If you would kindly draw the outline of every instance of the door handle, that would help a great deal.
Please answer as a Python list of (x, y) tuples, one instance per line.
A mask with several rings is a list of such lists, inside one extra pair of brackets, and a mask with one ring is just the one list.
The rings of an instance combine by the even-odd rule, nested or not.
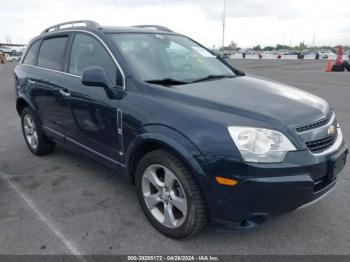
[(35, 81), (28, 79), (28, 83), (31, 84), (35, 84)]
[(60, 94), (61, 94), (66, 97), (70, 97), (72, 95), (70, 93), (62, 90), (59, 90)]

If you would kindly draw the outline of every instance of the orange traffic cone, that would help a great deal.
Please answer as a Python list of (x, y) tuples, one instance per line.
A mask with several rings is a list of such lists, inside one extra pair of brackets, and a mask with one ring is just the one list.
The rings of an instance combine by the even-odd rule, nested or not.
[(332, 61), (330, 60), (329, 59), (326, 65), (326, 72), (332, 72)]

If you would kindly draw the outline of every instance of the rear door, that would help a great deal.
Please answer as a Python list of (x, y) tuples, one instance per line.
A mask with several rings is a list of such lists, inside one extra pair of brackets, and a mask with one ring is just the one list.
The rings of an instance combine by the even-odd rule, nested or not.
[(65, 129), (62, 123), (63, 118), (62, 116), (67, 109), (65, 96), (66, 86), (67, 82), (65, 78), (66, 76), (63, 72), (63, 70), (69, 36), (68, 34), (61, 34), (59, 35), (51, 36), (43, 39), (40, 46), (38, 53), (35, 70), (32, 70), (29, 81), (32, 86), (30, 94), (31, 95), (36, 106), (41, 120), (44, 127), (53, 131), (63, 134), (65, 133)]

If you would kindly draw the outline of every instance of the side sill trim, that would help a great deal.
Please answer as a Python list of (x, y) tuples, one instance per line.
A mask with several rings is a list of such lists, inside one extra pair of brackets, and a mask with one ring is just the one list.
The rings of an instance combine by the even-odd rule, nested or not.
[(84, 145), (76, 141), (75, 140), (65, 136), (61, 133), (46, 126), (41, 126), (44, 128), (53, 133), (54, 133), (59, 136), (70, 142), (74, 143), (74, 144), (83, 148), (88, 151), (97, 155), (109, 161), (121, 166), (121, 167), (125, 168), (127, 166), (107, 156), (92, 149), (91, 148)]

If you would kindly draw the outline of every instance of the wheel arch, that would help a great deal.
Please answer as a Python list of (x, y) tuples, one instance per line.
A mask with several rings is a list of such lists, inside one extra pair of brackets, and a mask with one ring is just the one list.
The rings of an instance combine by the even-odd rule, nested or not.
[(16, 110), (19, 116), (21, 116), (22, 113), (25, 107), (29, 107), (30, 108), (34, 111), (35, 111), (35, 109), (32, 103), (27, 99), (23, 97), (18, 97), (16, 101)]
[(137, 164), (142, 157), (149, 152), (159, 149), (164, 149), (168, 150), (181, 160), (189, 169), (206, 199), (207, 194), (206, 194), (208, 186), (208, 178), (202, 166), (206, 162), (200, 151), (184, 136), (171, 128), (161, 127), (158, 130), (166, 131), (168, 134), (151, 132), (146, 132), (136, 137), (130, 145), (126, 154), (126, 161), (128, 173), (132, 181), (134, 182), (135, 173)]

